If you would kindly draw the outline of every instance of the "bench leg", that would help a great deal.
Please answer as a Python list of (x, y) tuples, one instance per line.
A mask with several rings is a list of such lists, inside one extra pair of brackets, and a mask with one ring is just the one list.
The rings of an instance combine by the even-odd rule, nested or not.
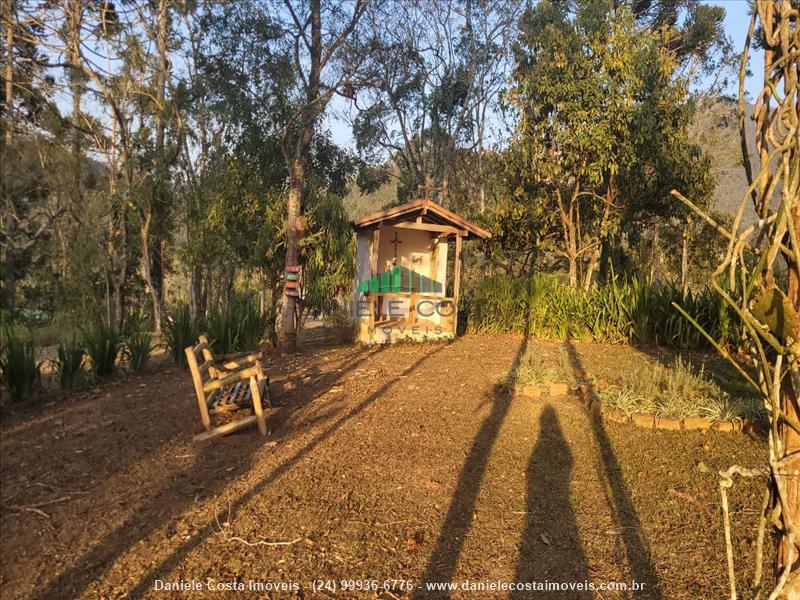
[(267, 435), (266, 419), (263, 410), (261, 399), (261, 394), (259, 388), (259, 383), (254, 376), (249, 379), (250, 383), (251, 396), (253, 403), (257, 422), (260, 433), (265, 436)]

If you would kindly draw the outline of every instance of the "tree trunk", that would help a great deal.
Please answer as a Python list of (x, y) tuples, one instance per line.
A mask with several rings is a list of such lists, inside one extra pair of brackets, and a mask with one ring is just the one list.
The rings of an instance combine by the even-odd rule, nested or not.
[(601, 261), (601, 272), (600, 277), (602, 282), (606, 283), (608, 279), (608, 272), (612, 264), (612, 249), (617, 249), (621, 242), (619, 228), (613, 231), (613, 235), (609, 235), (612, 208), (616, 199), (616, 175), (612, 173), (609, 177), (606, 199), (603, 206), (602, 220), (600, 226), (600, 247), (594, 251), (589, 265), (584, 283), (584, 289), (588, 290), (591, 286), (593, 273)]
[[(0, 151), (0, 164), (4, 169), (0, 181), (5, 180), (5, 171), (7, 167), (7, 157), (13, 141), (14, 115), (13, 99), (14, 95), (13, 75), (14, 55), (14, 40), (15, 4), (13, 0), (4, 0), (5, 42), (4, 46), (5, 52), (5, 112), (3, 142), (3, 147)], [(0, 244), (0, 267), (2, 271), (2, 296), (0, 296), (0, 303), (4, 308), (13, 309), (15, 303), (16, 289), (15, 254), (8, 244)], [(9, 233), (14, 227), (12, 212), (4, 207), (3, 213), (2, 232)], [(11, 202), (10, 198), (3, 194), (3, 202)]]
[(682, 237), (681, 260), (681, 287), (682, 295), (685, 299), (688, 291), (688, 273), (689, 251), (689, 244), (690, 246), (688, 226), (684, 231)]
[[(286, 240), (286, 252), (285, 261), (286, 267), (296, 267), (299, 263), (298, 247), (301, 235), (300, 220), (300, 211), (305, 171), (304, 158), (297, 158), (294, 163), (290, 172), (287, 205)], [(284, 293), (279, 335), (279, 347), (285, 351), (294, 351), (297, 347), (297, 322), (296, 318), (297, 306), (297, 298)]]
[(611, 269), (611, 263), (612, 259), (611, 252), (611, 241), (607, 239), (604, 239), (601, 244), (600, 253), (598, 274), (600, 283), (604, 285), (608, 283)]
[(559, 216), (560, 217), (565, 248), (564, 253), (568, 262), (568, 274), (570, 287), (574, 289), (578, 288), (578, 235), (576, 219), (575, 203), (580, 191), (577, 185), (571, 192), (571, 197), (568, 206), (564, 205), (562, 194), (560, 189), (556, 188), (555, 192)]
[(68, 41), (66, 52), (67, 63), (71, 66), (69, 73), (70, 90), (72, 102), (72, 116), (71, 147), (73, 202), (79, 204), (81, 200), (81, 133), (80, 129), (82, 92), (81, 81), (82, 73), (80, 69), (81, 53), (80, 55), (81, 34), (83, 19), (83, 0), (71, 0), (66, 7), (68, 11), (67, 17)]
[(569, 284), (572, 289), (577, 289), (578, 285), (577, 258), (574, 252), (568, 252), (567, 256), (568, 262), (568, 274)]
[(4, 76), (5, 82), (5, 99), (4, 146), (4, 152), (10, 148), (13, 139), (14, 117), (13, 96), (14, 98), (14, 74), (13, 70), (14, 64), (14, 41), (15, 35), (14, 26), (16, 21), (15, 16), (15, 0), (5, 0), (3, 20), (5, 24), (5, 72)]
[(203, 314), (204, 311), (202, 293), (202, 272), (200, 267), (194, 264), (191, 268), (189, 287), (189, 308), (192, 319), (196, 319)]
[(650, 270), (648, 280), (648, 284), (652, 285), (655, 279), (655, 274), (658, 254), (659, 252), (659, 233), (658, 224), (654, 228), (650, 260)]
[(118, 331), (122, 329), (124, 321), (126, 306), (126, 286), (118, 280), (114, 286), (115, 303), (114, 320), (114, 326)]
[(105, 283), (105, 297), (106, 319), (106, 325), (110, 327), (112, 323), (111, 302), (111, 291), (112, 285), (110, 273), (107, 270), (104, 275)]
[(133, 174), (127, 150), (123, 149), (122, 158), (125, 188), (116, 219), (110, 224), (112, 229), (111, 236), (111, 255), (115, 257), (116, 271), (114, 287), (115, 291), (115, 314), (114, 325), (120, 331), (124, 323), (126, 307), (126, 290), (128, 274), (128, 247), (129, 235), (128, 208), (130, 204), (130, 196), (133, 185)]
[(156, 43), (158, 58), (155, 92), (156, 99), (155, 116), (155, 182), (149, 204), (146, 208), (147, 213), (143, 218), (142, 237), (144, 274), (152, 299), (154, 328), (157, 333), (161, 333), (164, 301), (163, 297), (164, 279), (164, 242), (165, 230), (167, 170), (165, 151), (165, 114), (166, 82), (170, 66), (168, 55), (169, 13), (167, 0), (160, 0), (158, 5)]
[(151, 234), (154, 215), (151, 211), (142, 216), (141, 234), (142, 250), (142, 262), (144, 278), (151, 296), (153, 307), (153, 324), (156, 333), (160, 333), (162, 329), (163, 307), (162, 285), (163, 281), (163, 273), (160, 267), (160, 258), (153, 256), (158, 252), (159, 240), (153, 240)]
[[(795, 526), (800, 525), (800, 478), (797, 474), (800, 470), (800, 459), (796, 458), (783, 467), (783, 473), (782, 477), (786, 492), (786, 506), (789, 518)], [(793, 373), (792, 377), (785, 378), (782, 388), (782, 404), (781, 408), (784, 414), (795, 423), (800, 422), (800, 407), (798, 403), (797, 389), (798, 377), (797, 373)], [(796, 311), (800, 312), (800, 266), (787, 258), (788, 274), (788, 297)], [(780, 423), (780, 429), (783, 445), (783, 455), (786, 456), (800, 452), (800, 434), (784, 423)], [(790, 551), (790, 542), (787, 534), (782, 534), (779, 541), (777, 564), (779, 572), (785, 568)], [(800, 227), (800, 207), (795, 207), (792, 216), (796, 230)], [(793, 551), (794, 572), (799, 565), (796, 547)], [(800, 326), (796, 325), (797, 329), (793, 334), (794, 339), (800, 339)]]
[(592, 281), (594, 273), (597, 269), (600, 259), (601, 252), (600, 248), (596, 248), (592, 253), (585, 274), (584, 273), (583, 289), (587, 292), (592, 286)]

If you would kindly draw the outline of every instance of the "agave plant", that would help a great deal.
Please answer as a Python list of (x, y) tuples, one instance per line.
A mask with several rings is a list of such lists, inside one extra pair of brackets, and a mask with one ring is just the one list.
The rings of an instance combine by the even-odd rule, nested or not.
[(40, 379), (40, 369), (41, 363), (37, 362), (35, 346), (32, 340), (24, 340), (7, 327), (3, 333), (0, 343), (0, 378), (9, 395), (12, 402), (22, 402), (30, 399)]
[(138, 373), (143, 371), (149, 358), (152, 349), (151, 336), (149, 332), (145, 331), (136, 331), (128, 335), (125, 341), (125, 354), (129, 366), (134, 373)]
[(102, 378), (110, 375), (116, 370), (116, 362), (122, 346), (120, 335), (114, 327), (102, 322), (98, 322), (83, 332), (82, 343), (90, 359), (92, 372), (94, 376)]
[(206, 330), (211, 344), (216, 353), (225, 353), (242, 350), (249, 350), (257, 348), (263, 339), (270, 325), (268, 314), (260, 312), (258, 304), (254, 299), (246, 297), (240, 297), (226, 307), (211, 313), (208, 318)]
[(68, 342), (60, 342), (57, 349), (57, 356), (55, 365), (59, 378), (60, 388), (67, 390), (74, 390), (82, 388), (86, 383), (86, 373), (83, 365), (86, 354), (84, 349), (76, 337), (73, 336)]
[(201, 331), (202, 320), (192, 318), (189, 308), (186, 304), (179, 304), (171, 315), (166, 318), (163, 327), (163, 331), (166, 345), (169, 351), (172, 355), (176, 364), (186, 366), (186, 357), (184, 351), (186, 347), (194, 345)]

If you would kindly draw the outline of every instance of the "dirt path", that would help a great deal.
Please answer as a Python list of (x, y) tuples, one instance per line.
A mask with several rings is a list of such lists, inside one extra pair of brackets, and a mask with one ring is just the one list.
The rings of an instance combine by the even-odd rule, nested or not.
[[(733, 464), (757, 465), (764, 445), (743, 435), (651, 431), (595, 421), (574, 399), (527, 399), (498, 392), (496, 375), (507, 372), (523, 348), (521, 337), (468, 336), (450, 345), (400, 345), (383, 350), (348, 347), (322, 349), (272, 366), (272, 394), (285, 404), (271, 423), (272, 435), (264, 439), (253, 430), (201, 446), (191, 444), (199, 425), (189, 375), (176, 368), (109, 385), (46, 410), (5, 420), (0, 431), (0, 546), (0, 597), (13, 598), (209, 597), (207, 591), (155, 591), (155, 581), (278, 582), (297, 585), (298, 591), (250, 593), (252, 597), (311, 597), (313, 580), (336, 580), (338, 597), (376, 597), (375, 593), (341, 589), (341, 580), (411, 580), (417, 589), (395, 594), (421, 598), (438, 596), (422, 587), (425, 582), (575, 582), (644, 584), (644, 592), (483, 592), (482, 598), (717, 598), (726, 595), (725, 564), (716, 481), (696, 468), (699, 461), (714, 470)], [(737, 558), (744, 563), (752, 553), (759, 492), (755, 485), (736, 486), (731, 503), (737, 519)], [(620, 361), (613, 346), (578, 345), (579, 368), (590, 368), (592, 361)], [(240, 593), (219, 592), (212, 597), (243, 597)], [(260, 540), (284, 545), (252, 545)], [(475, 595), (455, 590), (453, 597)]]

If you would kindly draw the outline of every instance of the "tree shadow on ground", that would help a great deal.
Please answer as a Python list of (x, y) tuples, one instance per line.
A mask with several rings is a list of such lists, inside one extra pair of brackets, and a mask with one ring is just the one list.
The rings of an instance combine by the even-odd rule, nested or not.
[(542, 411), (540, 418), (540, 429), (537, 443), (531, 454), (526, 473), (527, 482), (525, 527), (521, 540), (519, 556), (514, 583), (521, 584), (541, 584), (547, 581), (555, 583), (576, 586), (561, 592), (532, 589), (512, 591), (511, 598), (515, 600), (541, 597), (543, 592), (549, 596), (574, 598), (593, 597), (588, 590), (589, 572), (586, 556), (579, 535), (575, 516), (570, 498), (570, 483), (573, 464), (573, 456), (559, 424), (555, 410), (548, 404)]
[[(295, 467), (298, 463), (318, 446), (330, 438), (344, 425), (382, 397), (393, 385), (415, 371), (426, 361), (444, 349), (448, 344), (441, 344), (418, 359), (395, 378), (385, 382), (377, 389), (345, 414), (341, 416), (291, 456), (272, 469), (269, 474), (254, 485), (246, 492), (226, 507), (218, 512), (188, 540), (181, 544), (165, 559), (159, 562), (141, 576), (136, 584), (128, 592), (128, 597), (137, 598), (145, 594), (152, 586), (155, 579), (164, 575), (177, 566), (190, 552), (201, 544), (214, 533), (218, 522), (235, 518), (237, 512), (267, 487)], [(243, 470), (249, 469), (248, 465)]]
[[(661, 600), (662, 595), (659, 577), (643, 532), (640, 519), (635, 508), (621, 469), (601, 418), (591, 414), (590, 418), (592, 430), (600, 454), (599, 477), (606, 496), (606, 500), (625, 547), (626, 555), (632, 578), (639, 584), (644, 584), (644, 590), (641, 595)], [(585, 382), (587, 375), (579, 354), (573, 342), (568, 338), (564, 343), (576, 380)]]
[[(268, 427), (273, 430), (273, 436), (266, 438), (251, 430), (199, 445), (193, 462), (179, 466), (167, 473), (158, 473), (146, 504), (135, 509), (119, 526), (110, 531), (58, 576), (40, 587), (33, 597), (43, 599), (77, 597), (110, 566), (132, 548), (165, 526), (169, 537), (183, 513), (196, 503), (198, 497), (212, 497), (249, 470), (254, 456), (267, 440), (289, 437), (293, 432), (293, 424), (287, 422), (288, 416), (280, 413), (294, 413), (308, 402), (303, 401), (315, 394), (304, 389), (304, 396), (268, 420)], [(357, 368), (373, 354), (369, 351), (360, 348), (353, 354), (349, 354), (329, 372), (318, 376), (313, 389), (322, 390), (330, 387)], [(331, 435), (346, 421), (370, 403), (365, 401), (354, 410), (339, 419), (292, 458), (278, 467), (269, 479), (264, 481), (233, 506), (236, 508), (259, 489), (287, 470), (315, 446)], [(214, 520), (178, 548), (187, 552), (211, 533)], [(135, 597), (144, 593), (152, 583), (152, 579), (142, 579), (130, 595)], [(174, 436), (186, 435), (186, 427), (183, 421), (174, 426)], [(146, 460), (147, 455), (158, 450), (151, 447), (144, 453), (132, 453), (136, 459)], [(147, 428), (147, 421), (137, 421), (142, 428)], [(304, 422), (296, 425), (305, 430), (308, 424)], [(311, 420), (317, 424), (325, 414)], [(329, 411), (328, 418), (334, 418), (334, 413)], [(220, 444), (225, 444), (222, 452)]]
[[(471, 526), (477, 501), (488, 463), (489, 456), (510, 406), (516, 387), (516, 381), (512, 379), (505, 384), (496, 386), (493, 393), (486, 401), (491, 403), (491, 412), (483, 421), (473, 441), (461, 471), (448, 511), (435, 547), (428, 561), (425, 571), (412, 596), (413, 598), (450, 597), (447, 591), (436, 592), (424, 588), (426, 583), (452, 581), (466, 538)], [(510, 373), (514, 375), (527, 349), (529, 336), (525, 335), (513, 362)]]

